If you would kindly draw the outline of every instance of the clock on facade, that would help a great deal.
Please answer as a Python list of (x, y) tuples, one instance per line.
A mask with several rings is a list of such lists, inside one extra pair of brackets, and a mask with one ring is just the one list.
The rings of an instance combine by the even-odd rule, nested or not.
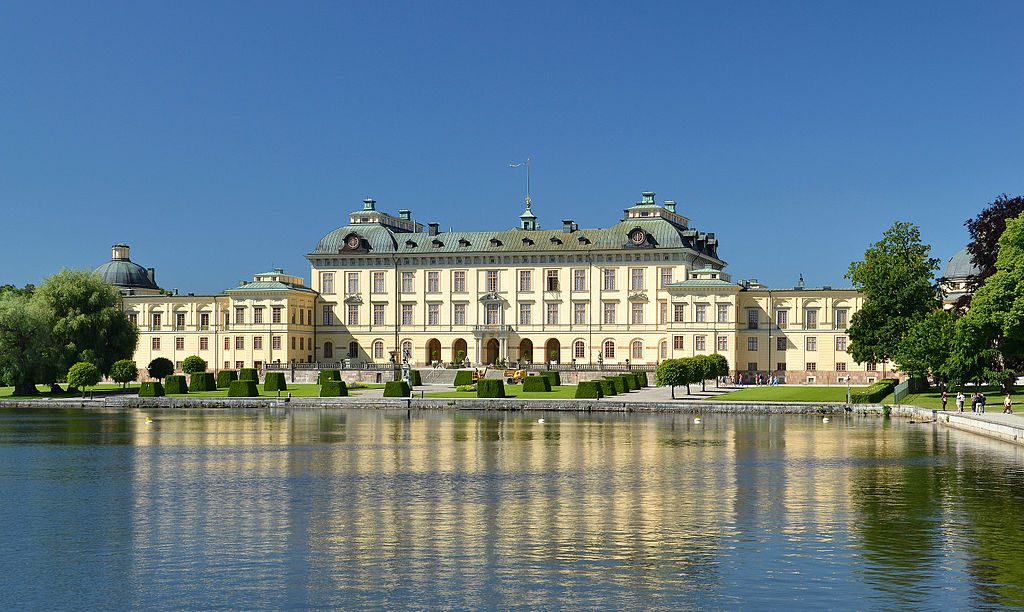
[(353, 235), (347, 239), (347, 243), (348, 247), (354, 249), (360, 247), (360, 240), (358, 236)]
[(630, 238), (633, 243), (639, 245), (646, 243), (646, 233), (640, 229), (636, 229), (631, 233)]

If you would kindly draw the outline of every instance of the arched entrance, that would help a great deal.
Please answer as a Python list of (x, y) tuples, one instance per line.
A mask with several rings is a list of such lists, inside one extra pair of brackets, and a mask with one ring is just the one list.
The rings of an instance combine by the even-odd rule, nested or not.
[(519, 347), (519, 356), (518, 358), (521, 363), (533, 363), (535, 359), (533, 352), (533, 344), (531, 340), (525, 338), (521, 340)]
[(441, 359), (441, 342), (437, 339), (433, 338), (428, 340), (425, 347), (425, 359), (424, 363), (429, 365), (435, 362), (439, 362)]
[(545, 345), (545, 352), (544, 357), (546, 362), (560, 363), (560, 342), (556, 339), (550, 338)]
[(496, 363), (500, 355), (500, 344), (498, 340), (494, 338), (488, 340), (485, 346), (485, 364), (492, 365)]
[(452, 360), (456, 363), (462, 363), (468, 356), (468, 346), (466, 340), (460, 338), (455, 341), (452, 346)]

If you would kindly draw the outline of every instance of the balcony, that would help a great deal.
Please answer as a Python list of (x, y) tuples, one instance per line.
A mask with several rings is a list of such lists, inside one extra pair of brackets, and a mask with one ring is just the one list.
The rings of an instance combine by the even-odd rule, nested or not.
[(473, 328), (474, 337), (481, 338), (486, 335), (496, 335), (500, 337), (505, 337), (514, 330), (512, 325), (498, 324), (487, 324), (483, 325), (474, 325)]

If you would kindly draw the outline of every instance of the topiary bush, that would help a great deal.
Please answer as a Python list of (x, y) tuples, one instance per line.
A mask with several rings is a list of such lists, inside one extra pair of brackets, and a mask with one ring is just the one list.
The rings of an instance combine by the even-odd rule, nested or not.
[(232, 381), (238, 380), (238, 372), (233, 370), (222, 370), (217, 373), (217, 388), (229, 388)]
[(398, 381), (386, 381), (383, 396), (386, 397), (409, 397), (411, 393), (410, 386), (403, 380)]
[(631, 373), (627, 374), (620, 375), (620, 378), (623, 380), (624, 388), (628, 391), (638, 390), (640, 388), (635, 376)]
[(600, 399), (603, 395), (601, 388), (601, 386), (598, 381), (582, 381), (577, 386), (574, 398), (580, 399)]
[(546, 376), (528, 376), (523, 382), (523, 392), (551, 392), (551, 387), (550, 378)]
[(336, 380), (326, 380), (321, 385), (319, 395), (321, 397), (343, 397), (349, 395), (347, 386), (344, 381)]
[(410, 370), (410, 385), (413, 387), (418, 386), (422, 386), (420, 371), (416, 370)]
[(641, 389), (649, 386), (648, 380), (646, 372), (634, 372), (638, 384), (638, 388)]
[(618, 376), (612, 376), (607, 379), (611, 381), (614, 386), (615, 390), (617, 394), (621, 394), (626, 393), (628, 389), (622, 377)]
[(110, 378), (126, 387), (129, 382), (138, 380), (138, 370), (137, 365), (133, 359), (124, 359), (115, 362), (111, 367)]
[(599, 384), (603, 396), (612, 396), (617, 395), (616, 387), (613, 381), (609, 379), (601, 379), (593, 381)]
[(197, 372), (191, 375), (189, 387), (189, 392), (193, 393), (197, 392), (216, 391), (217, 387), (217, 383), (216, 376), (211, 372)]
[(469, 370), (459, 370), (456, 374), (453, 384), (453, 386), (461, 386), (472, 385), (474, 384), (473, 377), (473, 372)]
[(265, 392), (270, 392), (283, 391), (287, 390), (287, 386), (284, 372), (267, 372), (265, 376), (264, 389)]
[(892, 392), (894, 388), (898, 385), (899, 381), (895, 379), (883, 379), (867, 387), (851, 392), (851, 403), (875, 403), (879, 402)]
[(151, 381), (147, 382), (143, 382), (140, 387), (138, 397), (160, 397), (165, 396), (165, 392), (163, 386), (160, 382), (154, 382)]
[(502, 398), (506, 397), (504, 390), (504, 381), (497, 379), (480, 379), (477, 383), (477, 398)]
[(549, 379), (549, 383), (551, 387), (561, 386), (560, 373), (557, 371), (546, 370), (539, 373)]
[(186, 374), (192, 374), (206, 371), (208, 365), (206, 361), (197, 355), (192, 355), (187, 357), (183, 360), (181, 369)]
[(174, 372), (174, 365), (170, 360), (163, 357), (158, 357), (151, 361), (147, 369), (148, 374), (151, 378), (162, 379)]
[(188, 386), (186, 383), (186, 377), (183, 375), (171, 375), (166, 377), (165, 384), (165, 394), (188, 394)]
[(246, 379), (244, 380), (235, 380), (231, 381), (228, 393), (228, 397), (259, 397), (259, 392), (257, 382), (253, 380)]
[(340, 370), (334, 369), (326, 369), (324, 370), (320, 370), (318, 377), (318, 384), (323, 385), (325, 381), (331, 380), (336, 381), (341, 381)]
[(239, 372), (238, 380), (250, 380), (258, 382), (259, 378), (258, 370), (254, 368), (242, 368)]

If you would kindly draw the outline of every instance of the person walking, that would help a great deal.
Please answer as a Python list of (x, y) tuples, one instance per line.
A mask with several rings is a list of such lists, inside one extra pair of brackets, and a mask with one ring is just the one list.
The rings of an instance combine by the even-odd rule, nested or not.
[(983, 392), (979, 392), (979, 414), (985, 413), (985, 409), (986, 397)]
[(979, 396), (978, 392), (974, 392), (971, 397), (972, 407), (972, 412), (976, 414), (978, 410)]
[(960, 390), (957, 395), (955, 400), (958, 412), (961, 413), (963, 412), (965, 400), (965, 396), (963, 394)]
[(1012, 414), (1012, 401), (1011, 394), (1007, 393), (1003, 401), (1004, 410), (1003, 411), (1004, 414)]
[(945, 389), (944, 388), (941, 394), (942, 411), (946, 411), (947, 404), (948, 398), (947, 390)]

